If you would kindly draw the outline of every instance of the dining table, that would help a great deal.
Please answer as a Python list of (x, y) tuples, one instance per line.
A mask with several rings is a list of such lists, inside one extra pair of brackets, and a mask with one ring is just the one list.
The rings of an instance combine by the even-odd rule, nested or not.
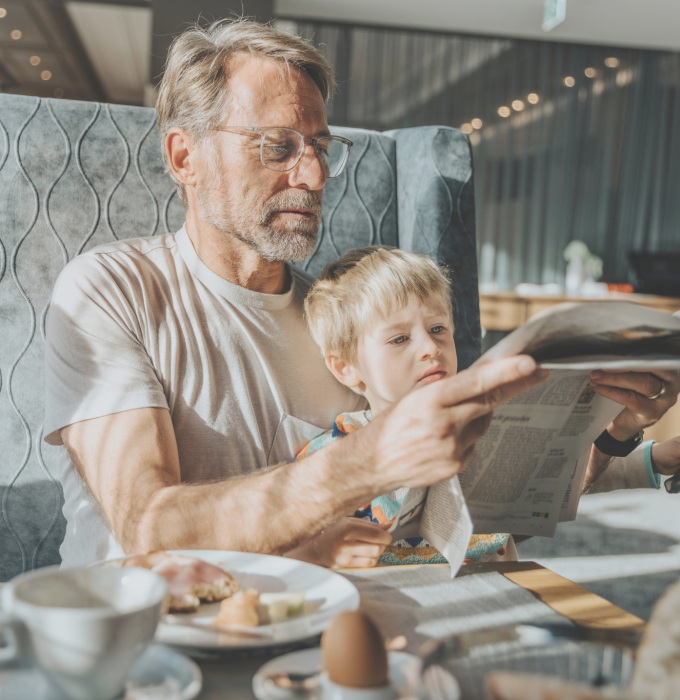
[[(357, 587), (361, 600), (360, 607), (373, 619), (385, 639), (404, 636), (404, 651), (417, 655), (427, 641), (465, 632), (510, 624), (559, 623), (601, 628), (645, 627), (644, 621), (535, 562), (471, 563), (463, 566), (453, 579), (447, 564), (391, 566), (339, 571)], [(293, 650), (318, 646), (317, 637), (294, 645), (246, 651), (199, 652), (188, 650), (203, 672), (203, 687), (198, 700), (253, 700), (252, 678), (261, 666), (275, 657)]]

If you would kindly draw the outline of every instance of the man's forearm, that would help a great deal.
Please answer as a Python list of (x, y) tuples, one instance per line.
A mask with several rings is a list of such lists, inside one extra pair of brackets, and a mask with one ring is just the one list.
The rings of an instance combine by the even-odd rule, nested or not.
[(351, 475), (351, 465), (343, 464), (342, 452), (332, 445), (300, 462), (279, 465), (250, 475), (212, 483), (171, 485), (157, 490), (150, 498), (136, 526), (122, 544), (128, 553), (161, 549), (219, 549), (279, 554), (290, 550), (314, 536), (330, 524), (349, 514), (365, 502), (365, 487), (360, 474)]

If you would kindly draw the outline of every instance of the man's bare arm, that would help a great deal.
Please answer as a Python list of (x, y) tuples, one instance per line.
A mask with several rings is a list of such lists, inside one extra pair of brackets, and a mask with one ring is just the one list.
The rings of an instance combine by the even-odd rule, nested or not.
[(466, 467), (477, 439), (487, 430), (493, 409), (547, 377), (530, 358), (515, 357), (469, 369), (456, 376), (419, 389), (357, 433), (336, 442), (300, 461), (240, 477), (204, 484), (181, 483), (179, 459), (173, 426), (168, 409), (148, 408), (127, 411), (77, 423), (62, 429), (60, 433), (74, 464), (103, 511), (124, 551), (131, 553), (159, 549), (222, 549), (274, 553), (287, 552), (375, 497), (398, 486), (423, 486), (450, 478)]
[(311, 455), (306, 461), (258, 471), (254, 474), (217, 482), (197, 484), (181, 483), (179, 460), (173, 425), (168, 409), (144, 408), (118, 413), (73, 424), (61, 430), (62, 439), (74, 464), (103, 511), (113, 532), (125, 551), (130, 553), (174, 548), (225, 549), (258, 552), (281, 553), (304, 541), (349, 512), (351, 501), (358, 500), (346, 483), (341, 484), (323, 465), (323, 454)]

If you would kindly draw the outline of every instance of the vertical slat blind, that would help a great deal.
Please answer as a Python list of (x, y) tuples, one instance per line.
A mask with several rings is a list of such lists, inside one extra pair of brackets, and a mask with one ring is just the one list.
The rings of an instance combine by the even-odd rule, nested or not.
[[(584, 240), (605, 262), (606, 281), (629, 281), (629, 250), (680, 251), (680, 53), (506, 39), (486, 38), (298, 21), (296, 30), (325, 53), (337, 72), (339, 88), (329, 108), (329, 123), (382, 130), (434, 124), (458, 127), (480, 118), (484, 124), (469, 135), (474, 148), (480, 283), (507, 290), (519, 282), (562, 282), (565, 266), (561, 251), (572, 239)], [(499, 117), (498, 108), (510, 107), (510, 117)], [(527, 97), (531, 92), (539, 96), (538, 104), (530, 104)], [(511, 108), (517, 99), (525, 105), (521, 111)], [(609, 66), (604, 61), (614, 58), (619, 65)]]

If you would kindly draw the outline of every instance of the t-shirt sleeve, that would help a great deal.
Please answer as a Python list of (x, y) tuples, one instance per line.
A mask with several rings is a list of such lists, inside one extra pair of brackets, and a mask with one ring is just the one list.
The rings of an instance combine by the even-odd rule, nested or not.
[(53, 445), (62, 445), (59, 429), (77, 422), (132, 409), (148, 407), (169, 407), (162, 384), (144, 345), (144, 301), (141, 281), (125, 275), (95, 254), (87, 254), (77, 258), (67, 265), (59, 276), (52, 295), (46, 326), (45, 379), (46, 392), (44, 433), (46, 442)]

